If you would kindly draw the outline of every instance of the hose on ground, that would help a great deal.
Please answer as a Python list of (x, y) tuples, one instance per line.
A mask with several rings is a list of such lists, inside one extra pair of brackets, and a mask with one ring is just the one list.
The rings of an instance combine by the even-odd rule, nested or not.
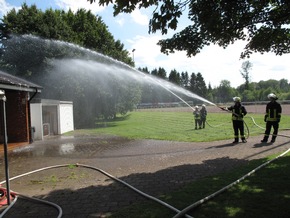
[(290, 150), (290, 148), (284, 152), (273, 159), (270, 160), (264, 163), (248, 173), (232, 183), (226, 186), (214, 193), (192, 204), (185, 208), (180, 212), (173, 217), (174, 218), (178, 218), (182, 217), (187, 213), (196, 207), (200, 205), (213, 198), (219, 194), (227, 190), (233, 186), (237, 184), (243, 180), (259, 170), (260, 169), (271, 163), (281, 157), (288, 153)]
[(13, 200), (10, 205), (9, 204), (7, 208), (5, 208), (5, 210), (0, 214), (0, 218), (2, 218), (13, 206), (17, 201), (18, 199), (18, 197), (17, 194)]
[[(144, 197), (154, 201), (168, 208), (177, 213), (181, 211), (166, 203), (137, 189), (129, 184), (115, 177), (101, 169), (92, 166), (76, 163), (78, 164), (70, 164), (56, 165), (42, 168), (32, 171), (13, 177), (9, 179), (11, 181), (16, 179), (22, 177), (38, 172), (50, 169), (65, 167), (71, 167), (73, 166), (86, 168), (95, 170), (122, 184), (127, 187), (136, 192)], [(51, 202), (29, 197), (19, 194), (18, 195), (22, 197), (23, 197), (44, 203), (48, 204), (56, 208), (59, 212), (58, 218), (62, 217), (62, 211), (61, 207)], [(185, 217), (192, 218), (192, 217), (188, 215), (184, 215), (187, 216)], [(2, 181), (0, 184), (2, 184), (6, 182), (7, 181)]]

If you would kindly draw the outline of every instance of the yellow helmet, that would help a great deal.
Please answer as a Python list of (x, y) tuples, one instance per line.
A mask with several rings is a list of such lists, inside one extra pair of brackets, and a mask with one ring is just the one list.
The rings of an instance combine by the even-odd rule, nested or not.
[(241, 102), (241, 98), (239, 97), (234, 97), (233, 100), (235, 102)]

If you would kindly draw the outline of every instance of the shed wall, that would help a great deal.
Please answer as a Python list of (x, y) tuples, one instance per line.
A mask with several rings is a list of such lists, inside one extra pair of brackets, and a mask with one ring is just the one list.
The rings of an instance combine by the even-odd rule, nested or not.
[(73, 131), (74, 129), (73, 111), (73, 105), (71, 104), (62, 104), (62, 102), (59, 106), (59, 116), (60, 126), (59, 131), (60, 129), (60, 134), (67, 133), (65, 132)]

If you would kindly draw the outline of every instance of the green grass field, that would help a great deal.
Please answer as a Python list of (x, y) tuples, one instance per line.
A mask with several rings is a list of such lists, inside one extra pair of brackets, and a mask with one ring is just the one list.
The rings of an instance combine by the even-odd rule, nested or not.
[[(206, 128), (195, 130), (194, 127), (194, 120), (191, 113), (183, 112), (162, 112), (143, 111), (139, 112), (132, 112), (124, 117), (119, 117), (114, 121), (97, 123), (98, 128), (87, 130), (77, 130), (75, 133), (97, 134), (102, 133), (115, 135), (133, 139), (150, 139), (176, 141), (195, 142), (213, 141), (233, 138), (233, 131), (231, 119), (231, 114), (227, 113), (212, 113), (208, 114)], [(249, 136), (254, 135), (263, 134), (265, 125), (262, 114), (248, 114), (245, 118), (245, 134)], [(290, 120), (290, 116), (283, 116), (280, 125), (280, 129), (289, 127)]]

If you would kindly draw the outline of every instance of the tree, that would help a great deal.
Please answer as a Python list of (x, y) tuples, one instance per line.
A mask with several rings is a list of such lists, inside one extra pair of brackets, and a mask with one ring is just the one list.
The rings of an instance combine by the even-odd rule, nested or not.
[(198, 95), (202, 97), (206, 97), (207, 93), (207, 89), (206, 85), (204, 81), (204, 79), (201, 74), (202, 73), (196, 73), (198, 74), (192, 73), (191, 76), (189, 83), (190, 82), (189, 90)]
[(28, 7), (26, 3), (24, 3), (19, 11), (13, 9), (4, 16), (0, 23), (0, 41), (1, 51), (5, 50), (5, 41), (11, 37), (11, 34), (23, 35), (24, 34), (30, 34), (44, 38), (64, 41), (76, 44), (81, 46), (98, 52), (133, 66), (134, 64), (132, 59), (128, 51), (124, 49), (124, 45), (119, 40), (115, 41), (113, 35), (108, 31), (108, 27), (99, 16), (96, 16), (89, 11), (80, 8), (75, 14), (70, 9), (67, 13), (62, 10), (55, 10), (49, 9), (43, 12), (34, 5)]
[(175, 70), (171, 70), (168, 78), (170, 82), (171, 82), (177, 85), (181, 85), (181, 81), (180, 74), (174, 69)]
[(181, 75), (181, 84), (183, 88), (188, 89), (189, 85), (189, 79), (188, 72), (182, 72)]
[(202, 76), (200, 72), (198, 74), (197, 72), (196, 79), (196, 94), (200, 95), (202, 97), (206, 97), (207, 93), (207, 89), (206, 84), (203, 77)]
[(253, 65), (252, 64), (250, 61), (246, 61), (242, 63), (242, 70), (240, 71), (242, 76), (245, 80), (245, 89), (247, 90), (249, 89), (250, 77), (249, 72), (251, 69)]
[(288, 92), (290, 90), (290, 86), (287, 79), (281, 79), (279, 82), (281, 91), (286, 92)]
[(151, 75), (153, 75), (163, 79), (166, 79), (166, 76), (167, 74), (165, 69), (161, 67), (160, 66), (157, 70), (155, 67), (155, 69), (151, 71)]
[[(117, 113), (124, 114), (134, 108), (141, 98), (141, 89), (139, 84), (130, 75), (134, 73), (132, 69), (126, 65), (119, 62), (121, 61), (132, 65), (133, 63), (128, 51), (124, 50), (124, 46), (119, 40), (115, 41), (114, 38), (100, 17), (94, 15), (89, 11), (81, 9), (75, 13), (49, 9), (44, 12), (37, 9), (35, 5), (29, 7), (24, 3), (19, 11), (13, 10), (7, 13), (0, 22), (0, 68), (11, 74), (28, 79), (43, 87), (42, 98), (45, 98), (74, 101), (74, 116), (76, 128), (94, 127), (97, 118), (111, 119), (115, 117)], [(110, 56), (120, 61), (115, 61), (112, 59), (100, 54), (101, 53)], [(125, 72), (129, 74), (124, 78)]]
[[(116, 0), (114, 3), (114, 17), (120, 13), (130, 13), (137, 8), (142, 8), (155, 7), (152, 17), (149, 24), (149, 32), (155, 33), (160, 30), (162, 34), (167, 34), (169, 29), (176, 30), (178, 22), (183, 13), (188, 12), (188, 19), (193, 23), (178, 33), (174, 34), (172, 38), (161, 40), (157, 43), (161, 46), (161, 51), (167, 54), (172, 53), (176, 50), (182, 50), (186, 51), (188, 56), (193, 56), (199, 53), (203, 47), (213, 43), (225, 48), (237, 40), (245, 40), (248, 42), (241, 55), (242, 58), (250, 56), (254, 52), (273, 52), (279, 55), (290, 52), (290, 1), (286, 0), (264, 0), (260, 1), (244, 0), (238, 0), (234, 1), (230, 0), (184, 0), (180, 1), (166, 0), (162, 1), (158, 0), (153, 0), (149, 1), (145, 0)], [(99, 4), (103, 6), (113, 2), (110, 0), (98, 0)], [(86, 0), (92, 2), (96, 0)]]
[(194, 93), (196, 92), (197, 88), (197, 81), (196, 83), (197, 77), (195, 73), (192, 73), (190, 77), (189, 84), (189, 90)]
[(221, 84), (216, 88), (215, 98), (216, 96), (216, 102), (227, 102), (232, 101), (232, 98), (236, 95), (236, 91), (231, 87), (230, 83), (231, 82), (227, 80), (223, 80), (219, 83)]
[(146, 74), (150, 74), (150, 73), (147, 67), (142, 68), (140, 67), (139, 66), (138, 70)]

